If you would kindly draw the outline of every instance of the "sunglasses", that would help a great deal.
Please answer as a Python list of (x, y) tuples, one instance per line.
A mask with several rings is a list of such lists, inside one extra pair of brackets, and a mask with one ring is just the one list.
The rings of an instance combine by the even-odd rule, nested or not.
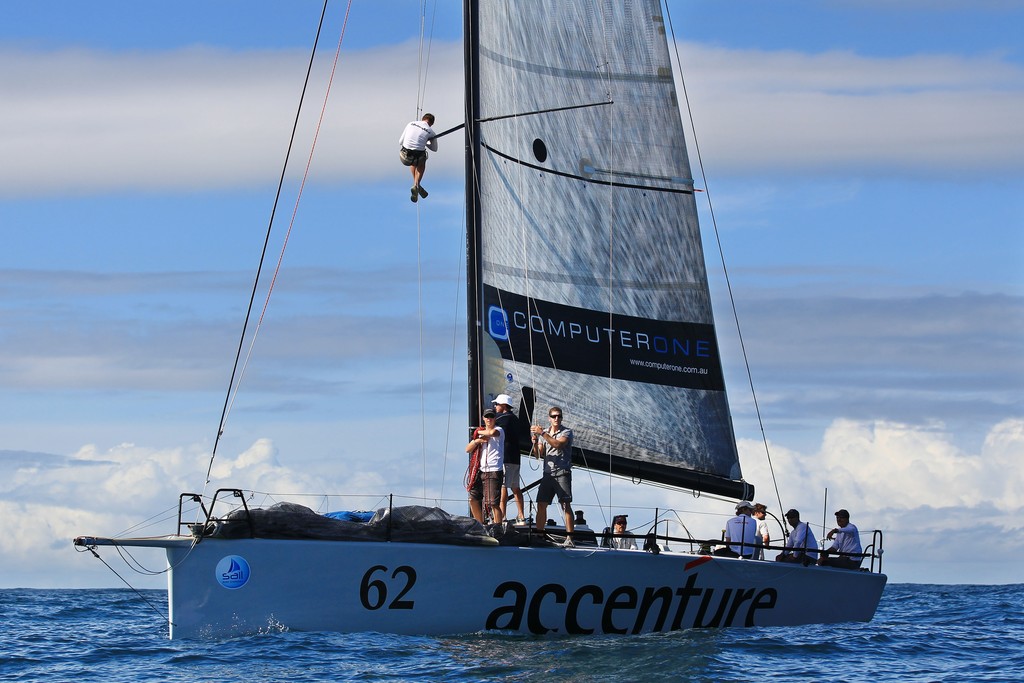
[(560, 414), (549, 414), (549, 418), (555, 419), (559, 419), (563, 416)]

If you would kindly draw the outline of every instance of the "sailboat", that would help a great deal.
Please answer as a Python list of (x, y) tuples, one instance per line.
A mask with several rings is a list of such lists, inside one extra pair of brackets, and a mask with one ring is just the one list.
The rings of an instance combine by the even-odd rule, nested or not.
[[(479, 424), (480, 413), (499, 393), (509, 395), (522, 423), (536, 422), (548, 405), (568, 406), (575, 435), (573, 465), (647, 483), (738, 500), (753, 499), (753, 487), (742, 476), (725, 388), (687, 152), (662, 13), (658, 0), (468, 0), (464, 3), (469, 425)], [(219, 637), (273, 628), (407, 634), (458, 634), (492, 630), (536, 634), (628, 634), (702, 627), (777, 626), (871, 620), (884, 590), (879, 534), (868, 547), (868, 566), (854, 570), (715, 556), (709, 540), (680, 553), (653, 529), (636, 551), (603, 547), (600, 534), (578, 534), (574, 548), (514, 521), (487, 528), (470, 518), (425, 506), (383, 507), (370, 518), (329, 517), (290, 503), (250, 510), (244, 492), (223, 488), (210, 499), (182, 493), (176, 534), (153, 538), (78, 537), (79, 547), (160, 548), (167, 552), (170, 637)], [(182, 506), (195, 501), (206, 514), (195, 524), (182, 519)], [(226, 501), (235, 509), (225, 516), (216, 512)]]

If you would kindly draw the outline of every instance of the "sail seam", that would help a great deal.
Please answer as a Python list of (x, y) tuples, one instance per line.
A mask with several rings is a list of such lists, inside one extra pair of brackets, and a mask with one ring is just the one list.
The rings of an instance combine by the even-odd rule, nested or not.
[[(645, 290), (674, 291), (685, 290), (703, 292), (703, 287), (699, 283), (691, 282), (663, 282), (614, 280), (610, 278), (570, 276), (564, 273), (531, 269), (528, 276), (550, 282), (605, 288), (609, 287)], [(485, 271), (489, 273), (518, 277), (526, 276), (524, 269), (499, 264), (489, 261), (483, 261)]]
[(584, 70), (559, 68), (517, 60), (497, 53), (484, 47), (479, 47), (479, 56), (485, 56), (497, 63), (515, 69), (535, 74), (561, 77), (574, 80), (597, 80), (603, 82), (613, 81), (662, 84), (674, 82), (672, 76), (668, 74), (603, 73)]

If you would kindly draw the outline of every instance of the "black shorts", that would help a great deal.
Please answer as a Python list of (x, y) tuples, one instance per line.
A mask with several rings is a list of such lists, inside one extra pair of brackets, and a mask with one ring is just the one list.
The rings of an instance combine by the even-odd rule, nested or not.
[(854, 570), (859, 569), (863, 559), (854, 559), (848, 556), (843, 556), (829, 557), (827, 550), (822, 552), (822, 557), (821, 561), (822, 565)]
[(503, 476), (503, 472), (499, 471), (492, 472), (479, 472), (475, 482), (469, 492), (471, 500), (482, 501), (492, 508), (497, 508), (500, 503), (500, 493), (502, 488)]
[(538, 502), (547, 504), (551, 503), (556, 495), (560, 503), (572, 503), (572, 491), (571, 472), (567, 471), (556, 475), (544, 475), (539, 486), (537, 497)]

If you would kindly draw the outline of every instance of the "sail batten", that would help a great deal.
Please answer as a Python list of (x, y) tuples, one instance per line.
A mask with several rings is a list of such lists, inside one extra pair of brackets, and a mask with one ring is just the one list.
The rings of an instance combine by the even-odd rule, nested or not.
[[(470, 246), (471, 410), (502, 392), (539, 408), (560, 404), (575, 432), (576, 460), (587, 468), (670, 485), (740, 497), (751, 492), (742, 477), (728, 408), (693, 193), (693, 184), (659, 6), (655, 0), (626, 3), (610, 0), (480, 0), (466, 25), (477, 32), (466, 43), (471, 55), (467, 96), (467, 146), (470, 157)], [(607, 106), (567, 107), (578, 102), (608, 102)], [(537, 113), (520, 117), (503, 116), (518, 111)], [(540, 414), (519, 416), (540, 423)]]
[[(618, 187), (624, 189), (636, 189), (654, 192), (664, 192), (686, 194), (693, 194), (693, 188), (662, 187), (655, 185), (646, 185), (627, 182), (625, 178), (644, 178), (650, 180), (686, 184), (686, 180), (677, 178), (632, 172), (618, 173), (614, 171), (605, 169), (598, 169), (585, 164), (585, 160), (581, 159), (579, 172), (575, 173), (556, 170), (539, 165), (500, 151), (492, 146), (484, 144), (483, 149), (503, 159), (510, 161), (539, 172), (573, 179), (594, 184)], [(594, 178), (595, 173), (610, 176), (606, 179)]]

